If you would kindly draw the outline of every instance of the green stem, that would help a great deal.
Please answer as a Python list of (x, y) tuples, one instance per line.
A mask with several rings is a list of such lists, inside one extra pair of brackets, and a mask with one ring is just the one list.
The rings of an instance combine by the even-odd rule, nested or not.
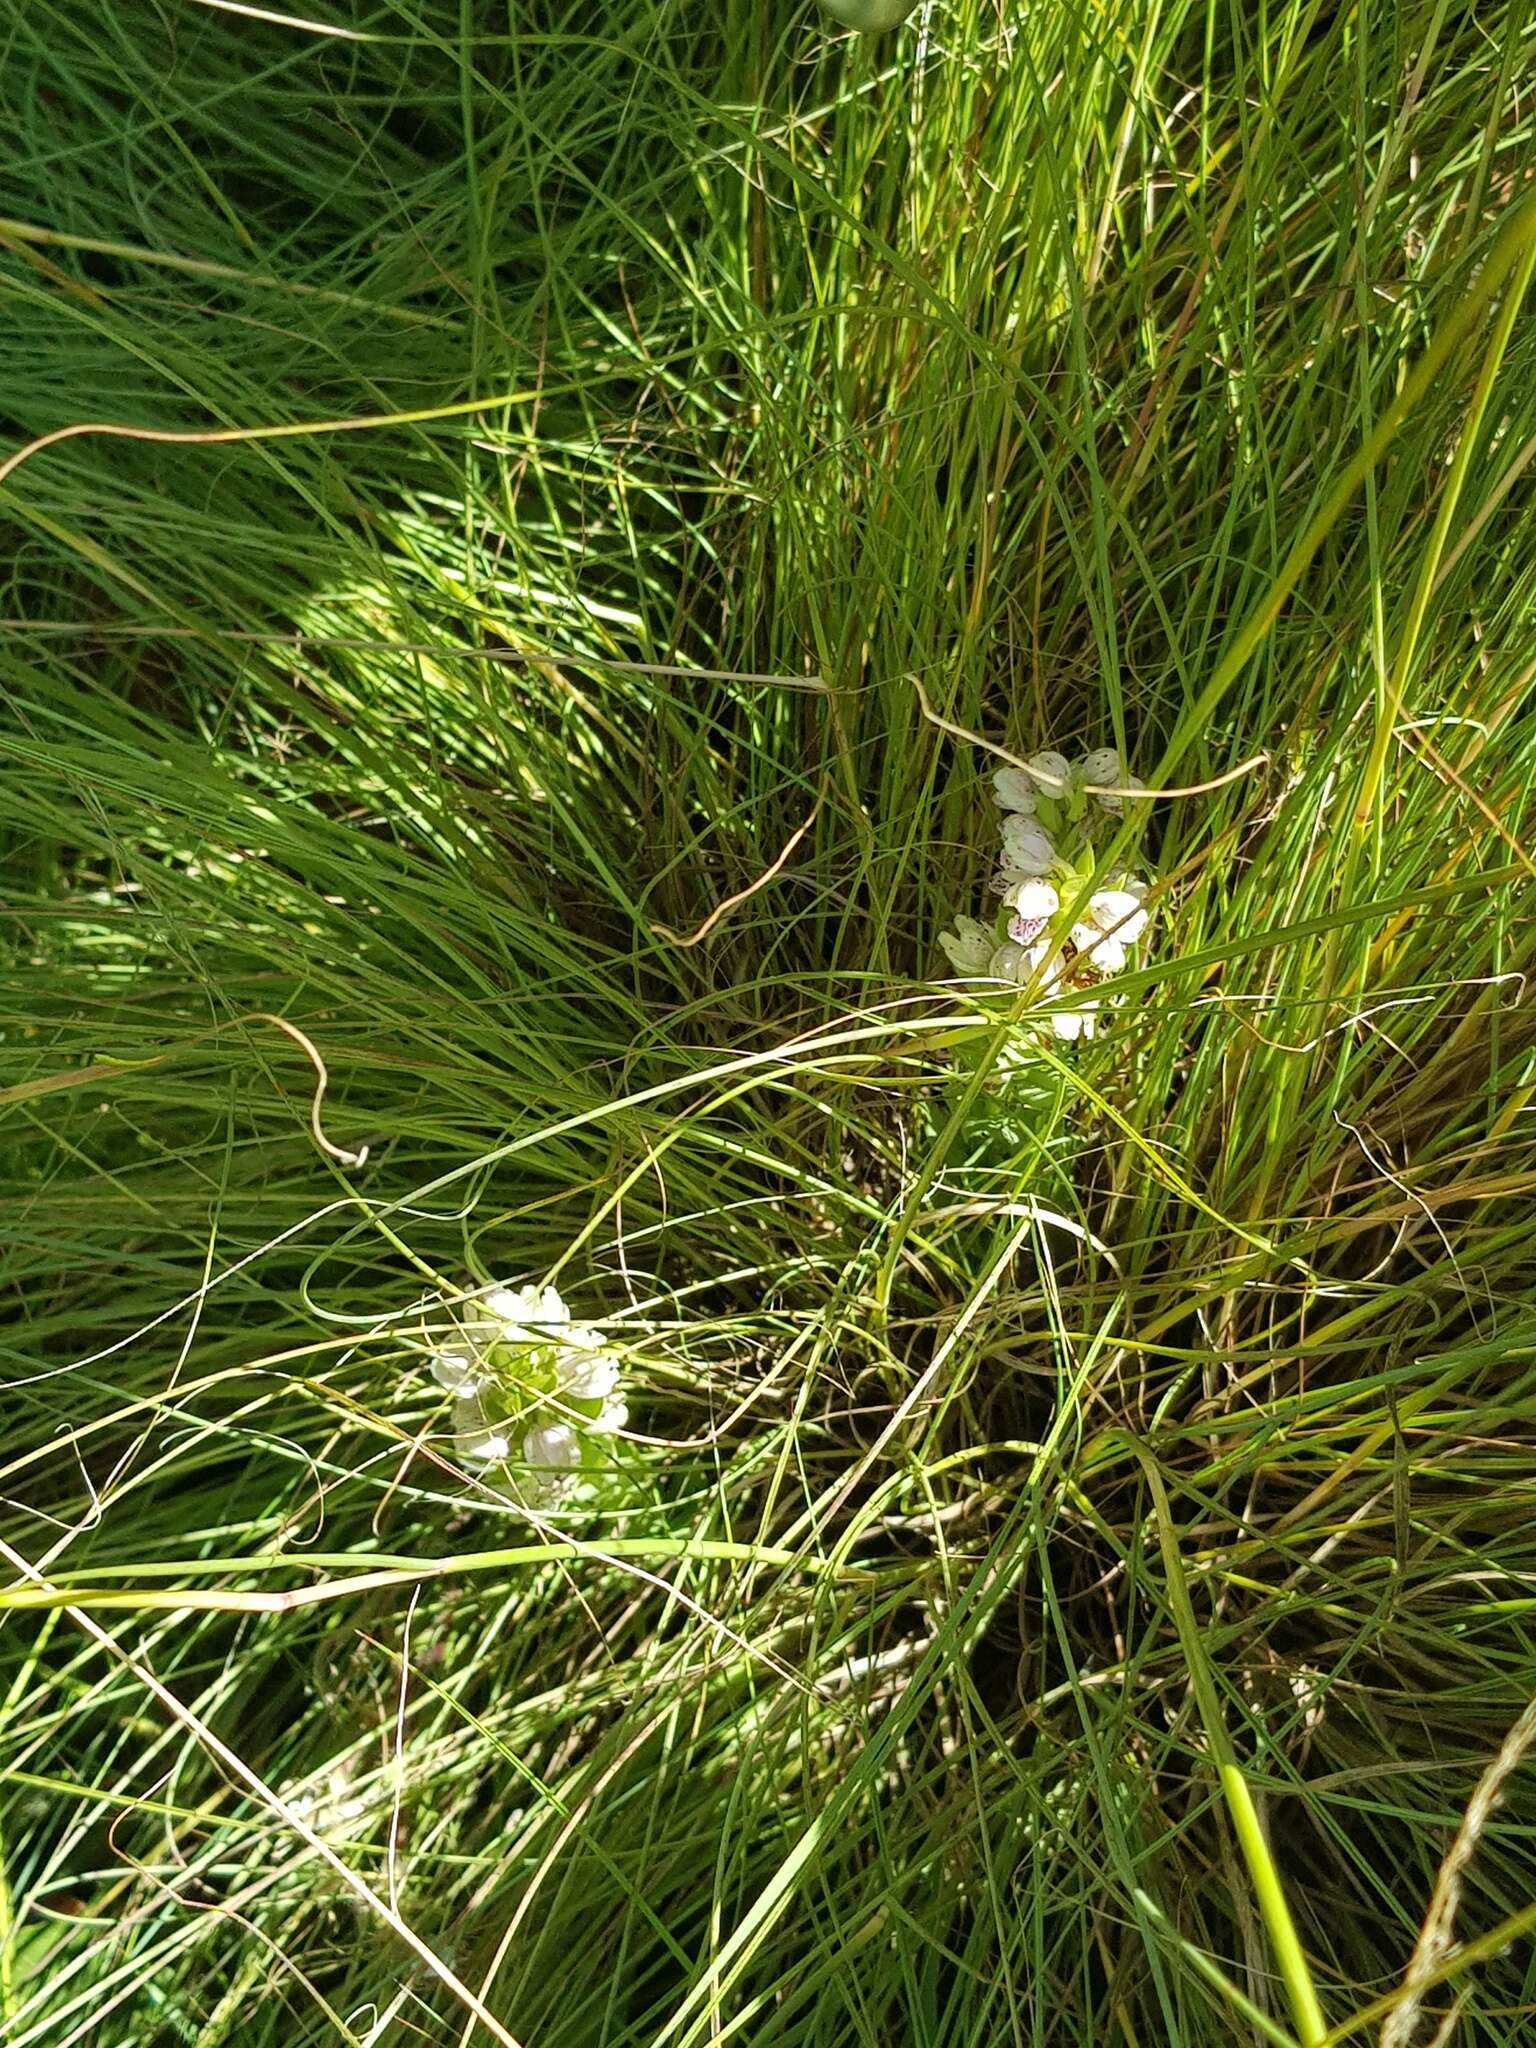
[[(1478, 379), (1425, 553), (1392, 670), (1380, 704), (1371, 753), (1363, 777), (1354, 820), (1357, 836), (1370, 818), (1392, 733), (1404, 699), (1409, 673), (1434, 589), (1450, 526), (1460, 497), (1494, 385), (1521, 304), (1536, 263), (1536, 232), (1532, 232), (1519, 256), (1512, 285), (1506, 295)], [(1535, 213), (1529, 226), (1536, 228)]]
[(1320, 2048), (1328, 2032), (1310, 1970), (1254, 1802), (1231, 1745), (1211, 1671), (1201, 1640), (1185, 1578), (1166, 1490), (1157, 1467), (1141, 1445), (1132, 1444), (1153, 1494), (1169, 1599), (1234, 1832), (1249, 1871), (1276, 1965), (1283, 1980), (1302, 2048)]
[(1158, 768), (1157, 780), (1162, 780), (1203, 731), (1220, 700), (1266, 636), (1288, 598), (1358, 488), (1384, 454), (1405, 418), (1421, 403), (1453, 352), (1475, 325), (1510, 270), (1536, 247), (1536, 199), (1519, 205), (1501, 233), (1484, 266), (1457, 308), (1445, 319), (1427, 349), (1282, 564), (1263, 600), (1231, 643)]

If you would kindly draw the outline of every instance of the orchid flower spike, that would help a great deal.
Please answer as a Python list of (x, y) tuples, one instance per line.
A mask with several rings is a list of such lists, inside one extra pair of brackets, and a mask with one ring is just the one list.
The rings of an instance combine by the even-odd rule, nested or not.
[[(557, 1288), (492, 1286), (455, 1312), (435, 1300), (423, 1305), (431, 1377), (453, 1399), (453, 1450), (509, 1498), (523, 1505), (546, 1506), (561, 1502), (612, 1453), (596, 1453), (596, 1440), (617, 1435), (627, 1426), (628, 1409), (620, 1391), (622, 1357), (598, 1328), (577, 1322)], [(984, 932), (985, 946), (976, 948), (983, 972), (993, 944), (990, 932)]]

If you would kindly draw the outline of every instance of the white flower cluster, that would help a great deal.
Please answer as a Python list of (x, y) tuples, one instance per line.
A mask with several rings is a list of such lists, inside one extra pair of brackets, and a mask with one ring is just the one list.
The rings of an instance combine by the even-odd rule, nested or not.
[(994, 794), (1001, 811), (1001, 863), (992, 884), (1003, 900), (1002, 918), (991, 926), (971, 917), (956, 918), (956, 929), (939, 937), (956, 974), (1032, 986), (1042, 998), (1056, 998), (1070, 991), (1081, 997), (1071, 1008), (1055, 1007), (1046, 1019), (1055, 1035), (1067, 1040), (1093, 1036), (1102, 999), (1098, 982), (1122, 971), (1149, 924), (1146, 882), (1122, 872), (1091, 888), (1098, 861), (1092, 837), (1097, 813), (1117, 818), (1142, 784), (1126, 772), (1117, 750), (1103, 747), (1073, 763), (1056, 750), (1040, 751), (1022, 768), (1003, 766), (993, 777)]
[(464, 1460), (480, 1468), (500, 1468), (499, 1482), (511, 1496), (531, 1505), (550, 1505), (570, 1492), (595, 1451), (592, 1440), (623, 1431), (629, 1415), (620, 1391), (621, 1359), (596, 1328), (573, 1322), (567, 1305), (554, 1287), (495, 1287), (454, 1313), (429, 1322), (430, 1370), (440, 1386), (453, 1396), (455, 1449)]

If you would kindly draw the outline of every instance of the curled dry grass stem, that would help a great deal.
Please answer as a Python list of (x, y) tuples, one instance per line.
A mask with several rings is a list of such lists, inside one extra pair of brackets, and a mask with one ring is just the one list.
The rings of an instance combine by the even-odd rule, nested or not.
[[(1270, 756), (1260, 752), (1205, 782), (1178, 787), (1149, 788), (1142, 784), (1128, 785), (1081, 783), (1082, 792), (1089, 795), (1126, 797), (1149, 801), (1191, 798), (1211, 793), (1252, 774), (1268, 764)], [(924, 718), (938, 729), (1006, 763), (1022, 769), (1030, 765), (1025, 758), (992, 741), (947, 720), (935, 712), (920, 679), (914, 675), (907, 677), (915, 690)], [(1030, 770), (1043, 787), (1061, 787), (1061, 783), (1038, 767)]]
[[(312, 1039), (290, 1020), (269, 1013), (252, 1012), (188, 1042), (187, 1049), (214, 1036), (217, 1030), (262, 1022), (278, 1030), (303, 1052), (315, 1072), (315, 1087), (311, 1101), (309, 1128), (317, 1149), (327, 1158), (349, 1168), (360, 1168), (367, 1162), (368, 1148), (364, 1146), (354, 1151), (338, 1146), (325, 1135), (321, 1120), (321, 1107), (329, 1080), (327, 1067)], [(127, 1062), (108, 1061), (63, 1073), (37, 1078), (0, 1090), (0, 1109), (58, 1090), (106, 1082), (123, 1074), (125, 1063), (141, 1071), (178, 1056), (175, 1051)]]

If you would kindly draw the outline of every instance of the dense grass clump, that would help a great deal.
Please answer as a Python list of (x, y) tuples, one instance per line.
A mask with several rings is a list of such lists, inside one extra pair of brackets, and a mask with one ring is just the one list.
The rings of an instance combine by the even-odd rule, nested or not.
[[(633, 0), (496, 9), (339, 0), (322, 12), (29, 0), (5, 28), (0, 226), (3, 1329), (0, 2036), (12, 2048), (446, 2042), (642, 2048), (1138, 2043), (1523, 2041), (1532, 2009), (1536, 1517), (1536, 1079), (1528, 796), (1536, 769), (1534, 22), (1527, 7), (922, 4), (898, 34), (861, 41), (807, 8)], [(1162, 795), (1122, 819), (1111, 856), (1153, 878), (1154, 922), (1091, 1041), (1020, 1024), (1040, 995), (952, 981), (937, 935), (982, 902), (998, 830), (989, 771), (1043, 747), (1114, 748)], [(551, 1285), (621, 1358), (628, 1417), (570, 1495), (541, 1510), (465, 1459), (421, 1329), (493, 1283)]]

